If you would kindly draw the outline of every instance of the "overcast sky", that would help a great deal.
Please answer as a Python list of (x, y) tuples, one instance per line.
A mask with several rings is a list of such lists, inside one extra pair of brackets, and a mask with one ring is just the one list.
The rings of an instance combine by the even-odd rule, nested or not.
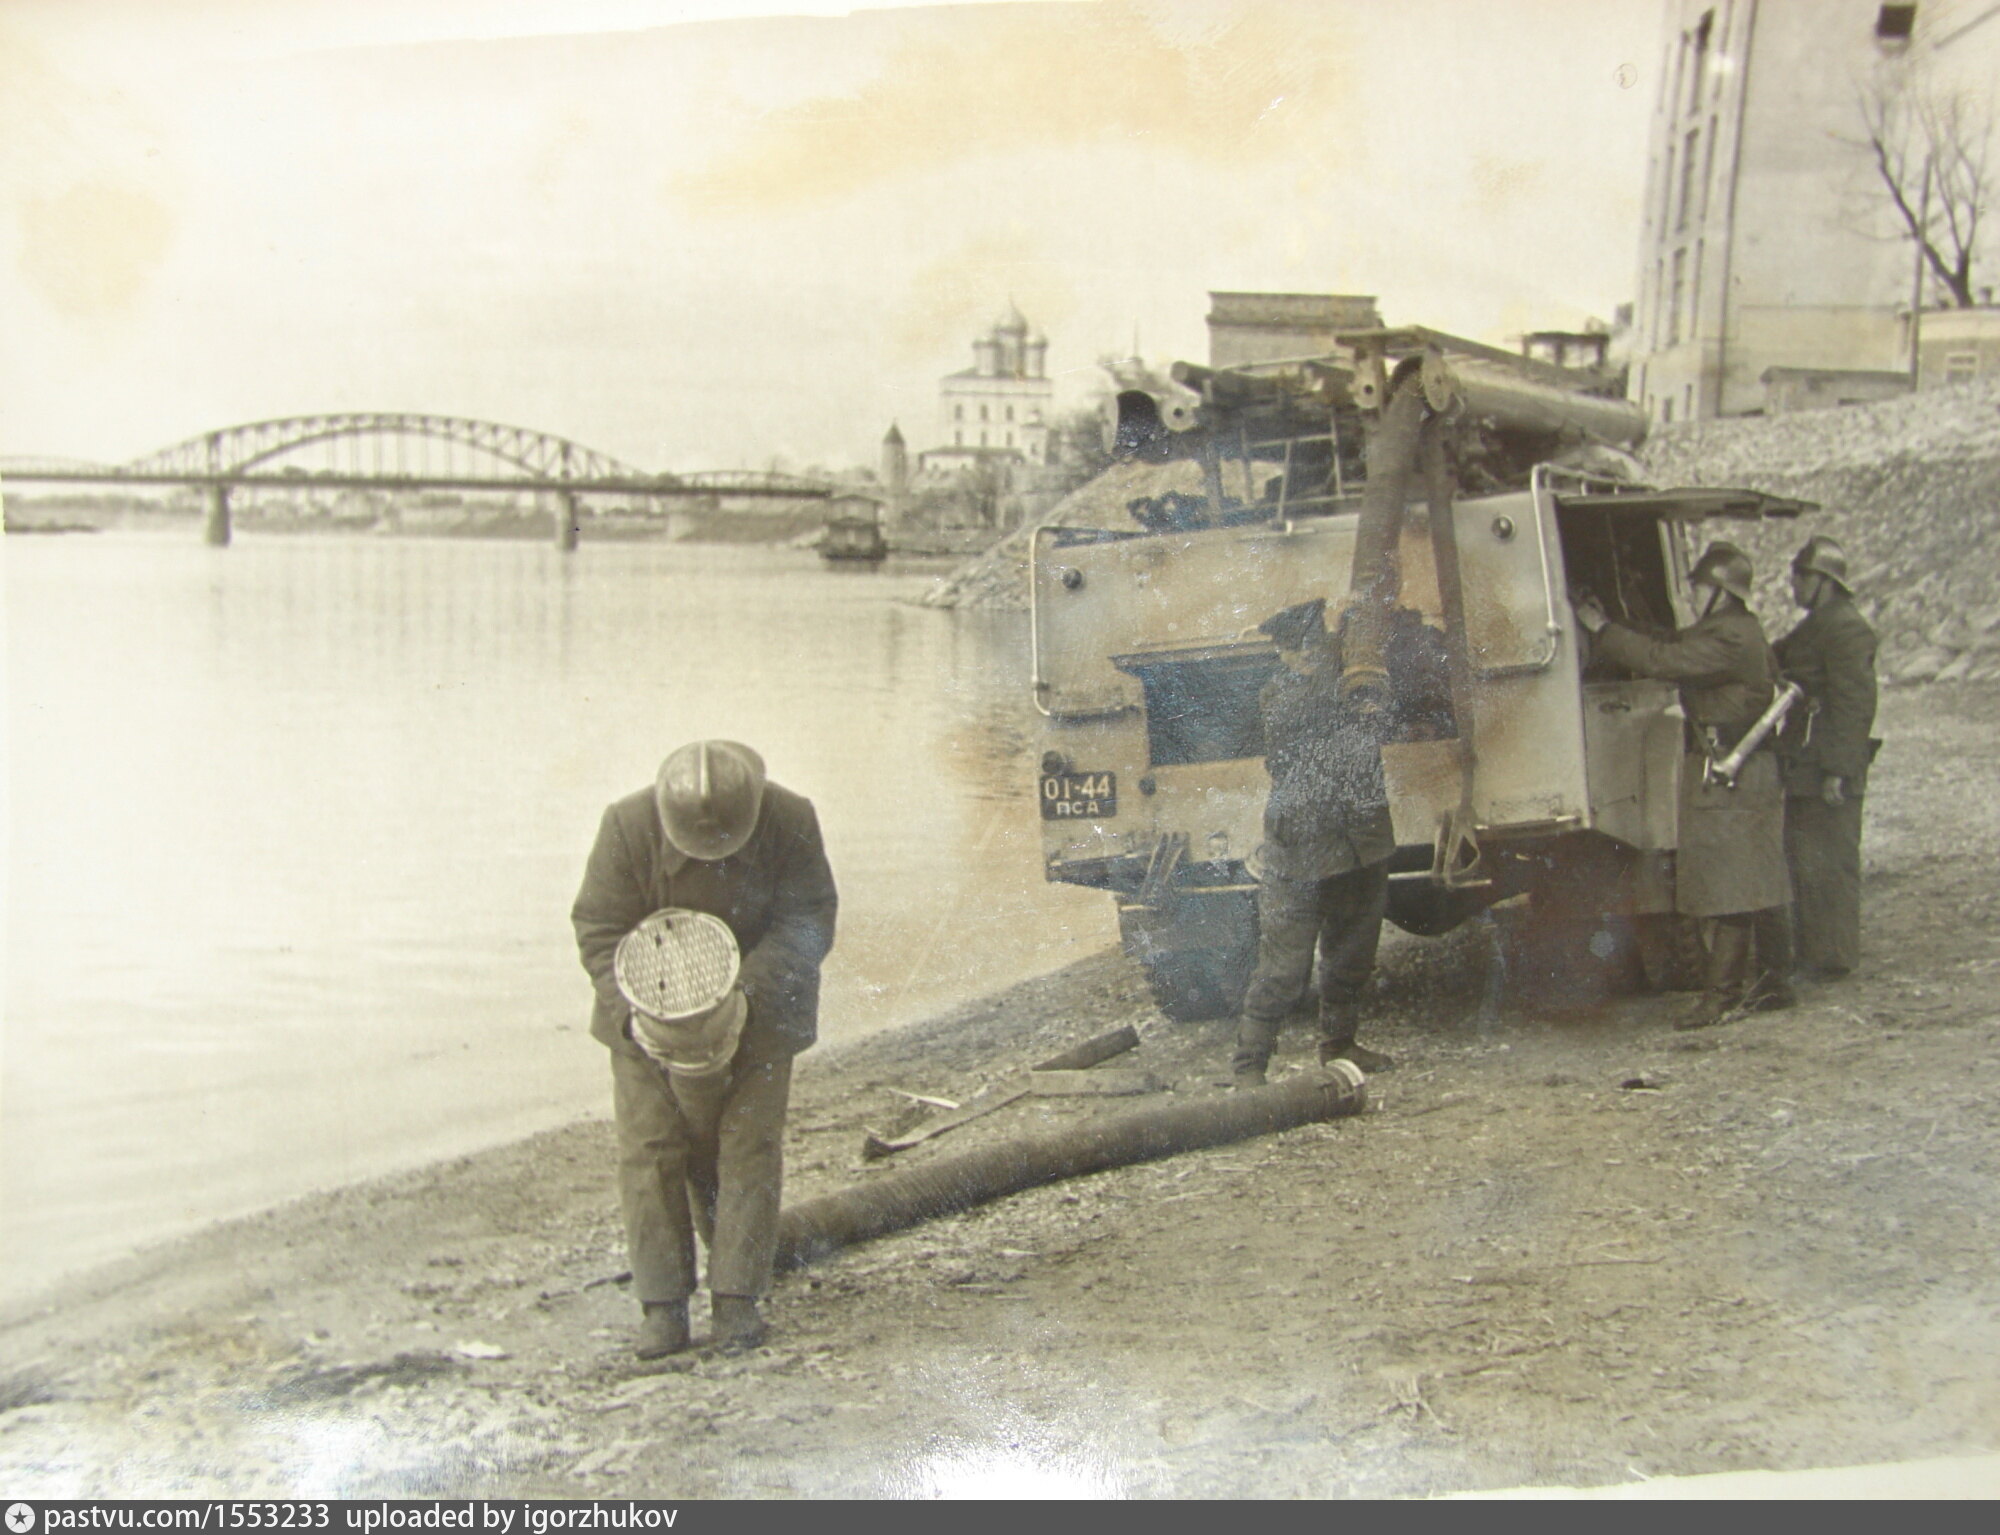
[(1209, 289), (1375, 293), (1386, 317), (1491, 340), (1608, 314), (1634, 292), (1647, 121), (1657, 84), (1662, 0), (1057, 0), (912, 8), (685, 0), (0, 0), (0, 452), (120, 461), (216, 427), (282, 415), (343, 410), (431, 410), (552, 430), (651, 470), (872, 461), (892, 418), (917, 449), (936, 443), (936, 379), (971, 362), (970, 340), (1013, 300), (1047, 336), (1065, 399), (1083, 398), (1105, 353), (1202, 358)]

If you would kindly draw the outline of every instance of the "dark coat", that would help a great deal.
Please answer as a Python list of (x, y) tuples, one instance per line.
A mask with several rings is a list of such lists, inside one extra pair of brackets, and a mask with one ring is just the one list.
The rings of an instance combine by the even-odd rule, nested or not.
[(730, 926), (743, 956), (739, 984), (750, 1005), (744, 1036), (746, 1047), (801, 1052), (816, 1040), (820, 966), (833, 943), (838, 897), (811, 802), (775, 784), (767, 784), (756, 828), (743, 850), (714, 863), (690, 859), (667, 843), (652, 788), (618, 800), (605, 811), (571, 915), (583, 964), (596, 988), (591, 1034), (617, 1052), (639, 1055), (627, 1032), (630, 1008), (615, 983), (614, 960), (617, 943), (647, 916), (664, 907), (688, 908), (718, 916)]
[(1353, 708), (1340, 697), (1341, 659), (1337, 641), (1328, 641), (1325, 660), (1311, 676), (1282, 669), (1265, 684), (1259, 696), (1266, 765), (1272, 783), (1264, 819), (1263, 867), (1270, 873), (1293, 880), (1321, 880), (1387, 859), (1395, 849), (1376, 722)]
[(1877, 706), (1876, 654), (1878, 637), (1847, 594), (1837, 593), (1816, 607), (1773, 648), (1784, 675), (1802, 686), (1810, 712), (1789, 720), (1779, 748), (1788, 793), (1817, 796), (1826, 777), (1843, 778), (1849, 794), (1863, 794), (1873, 747), (1870, 735)]
[[(1752, 753), (1734, 788), (1703, 783), (1704, 752), (1692, 749), (1683, 759), (1678, 805), (1676, 907), (1686, 914), (1715, 916), (1758, 911), (1786, 904), (1791, 899), (1783, 846), (1783, 796), (1774, 755), (1766, 749)], [(1710, 614), (1671, 639), (1652, 639), (1614, 623), (1595, 636), (1598, 655), (1634, 673), (1677, 683), (1682, 710), (1699, 737), (1712, 729), (1727, 749), (1757, 720), (1774, 698), (1775, 661), (1755, 614), (1733, 605)]]
[(1775, 663), (1758, 618), (1745, 608), (1733, 606), (1713, 613), (1669, 639), (1654, 639), (1612, 622), (1595, 637), (1599, 655), (1635, 674), (1677, 683), (1682, 711), (1694, 727), (1716, 726), (1729, 745), (1760, 717), (1774, 696)]

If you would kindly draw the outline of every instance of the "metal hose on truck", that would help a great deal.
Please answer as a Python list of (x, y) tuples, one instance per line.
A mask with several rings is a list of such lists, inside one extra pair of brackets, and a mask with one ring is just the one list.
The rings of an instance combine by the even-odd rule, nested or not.
[(1260, 1136), (1361, 1112), (1367, 1101), (1362, 1073), (1346, 1061), (1337, 1061), (1322, 1073), (1309, 1072), (1280, 1084), (1177, 1103), (1156, 1105), (968, 1152), (808, 1200), (785, 1210), (780, 1220), (777, 1265), (780, 1269), (803, 1267), (842, 1248), (1050, 1182)]
[(1341, 695), (1366, 708), (1384, 708), (1389, 696), (1387, 650), (1393, 614), (1401, 590), (1400, 543), (1403, 519), (1423, 432), (1426, 404), (1417, 372), (1405, 365), (1392, 383), (1391, 397), (1367, 448), (1368, 475), (1355, 535), (1349, 605), (1342, 637)]

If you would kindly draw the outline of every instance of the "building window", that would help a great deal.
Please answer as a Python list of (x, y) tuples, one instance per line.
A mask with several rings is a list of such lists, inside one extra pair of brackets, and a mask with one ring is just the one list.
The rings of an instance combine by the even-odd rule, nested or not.
[(1004, 445), (1010, 448), (1014, 446), (1014, 433), (1010, 431), (1005, 434), (1005, 440)]
[(1685, 138), (1682, 159), (1682, 171), (1679, 192), (1678, 214), (1675, 224), (1676, 230), (1685, 230), (1692, 201), (1700, 135), (1699, 128), (1688, 131)]
[(1700, 315), (1702, 272), (1704, 261), (1705, 242), (1698, 240), (1695, 247), (1689, 286), (1688, 307), (1688, 331), (1691, 338), (1700, 335)]
[(1674, 401), (1668, 397), (1662, 399), (1662, 412), (1661, 417), (1663, 424), (1672, 424), (1674, 420)]
[(960, 403), (954, 406), (954, 420), (961, 421), (964, 419), (964, 405)]
[(1876, 38), (1885, 43), (1908, 43), (1912, 37), (1917, 6), (1913, 4), (1884, 4), (1879, 9), (1875, 29)]
[(1978, 376), (1978, 353), (1970, 351), (1946, 353), (1944, 368), (1943, 382), (1947, 385), (1969, 382)]
[(1669, 145), (1665, 165), (1665, 172), (1660, 182), (1659, 217), (1659, 228), (1663, 236), (1671, 228), (1671, 214), (1673, 190), (1675, 179), (1674, 146)]
[(964, 447), (964, 431), (961, 429), (954, 432), (954, 445), (960, 447)]
[(1676, 250), (1673, 256), (1671, 289), (1668, 300), (1668, 332), (1667, 345), (1672, 346), (1681, 340), (1681, 325), (1685, 283), (1685, 250)]
[(1708, 132), (1704, 147), (1704, 161), (1701, 182), (1701, 194), (1698, 218), (1706, 221), (1713, 191), (1713, 178), (1716, 143), (1718, 129), (1716, 116), (1711, 115), (1708, 125)]
[(1011, 404), (1005, 407), (1005, 419), (1011, 423), (1014, 419), (1014, 408)]
[(1693, 35), (1693, 61), (1690, 73), (1687, 111), (1691, 114), (1699, 110), (1707, 77), (1710, 41), (1713, 28), (1714, 14), (1712, 10), (1703, 13)]
[(979, 408), (979, 418), (983, 423), (989, 419), (989, 409), (987, 405), (981, 404)]
[(988, 433), (982, 430), (980, 434), (980, 439), (979, 446), (982, 448), (988, 446)]
[(1695, 415), (1694, 402), (1694, 387), (1691, 383), (1684, 387), (1684, 406), (1683, 415), (1686, 420), (1693, 420)]

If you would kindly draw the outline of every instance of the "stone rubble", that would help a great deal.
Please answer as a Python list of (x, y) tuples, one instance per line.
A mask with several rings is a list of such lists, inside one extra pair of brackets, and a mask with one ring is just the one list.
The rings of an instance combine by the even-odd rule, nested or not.
[(1038, 524), (1024, 524), (963, 565), (923, 599), (924, 605), (945, 608), (1025, 610), (1029, 607), (1028, 554), (1037, 525), (1138, 530), (1126, 504), (1134, 499), (1156, 497), (1169, 492), (1198, 493), (1202, 487), (1200, 465), (1184, 461), (1169, 464), (1123, 463), (1112, 466), (1059, 501)]
[(1829, 534), (1846, 548), (1858, 602), (1881, 636), (1878, 671), (1888, 683), (2000, 679), (2000, 583), (1989, 548), (2000, 531), (2000, 379), (1989, 379), (1871, 404), (1770, 416), (1690, 423), (1658, 429), (1643, 454), (1646, 477), (1661, 485), (1737, 485), (1814, 502), (1822, 509), (1793, 524), (1745, 525), (1728, 535), (1749, 551), (1758, 572), (1757, 608), (1774, 635), (1788, 629), (1794, 615), (1785, 582), (1790, 556), (1811, 532)]

